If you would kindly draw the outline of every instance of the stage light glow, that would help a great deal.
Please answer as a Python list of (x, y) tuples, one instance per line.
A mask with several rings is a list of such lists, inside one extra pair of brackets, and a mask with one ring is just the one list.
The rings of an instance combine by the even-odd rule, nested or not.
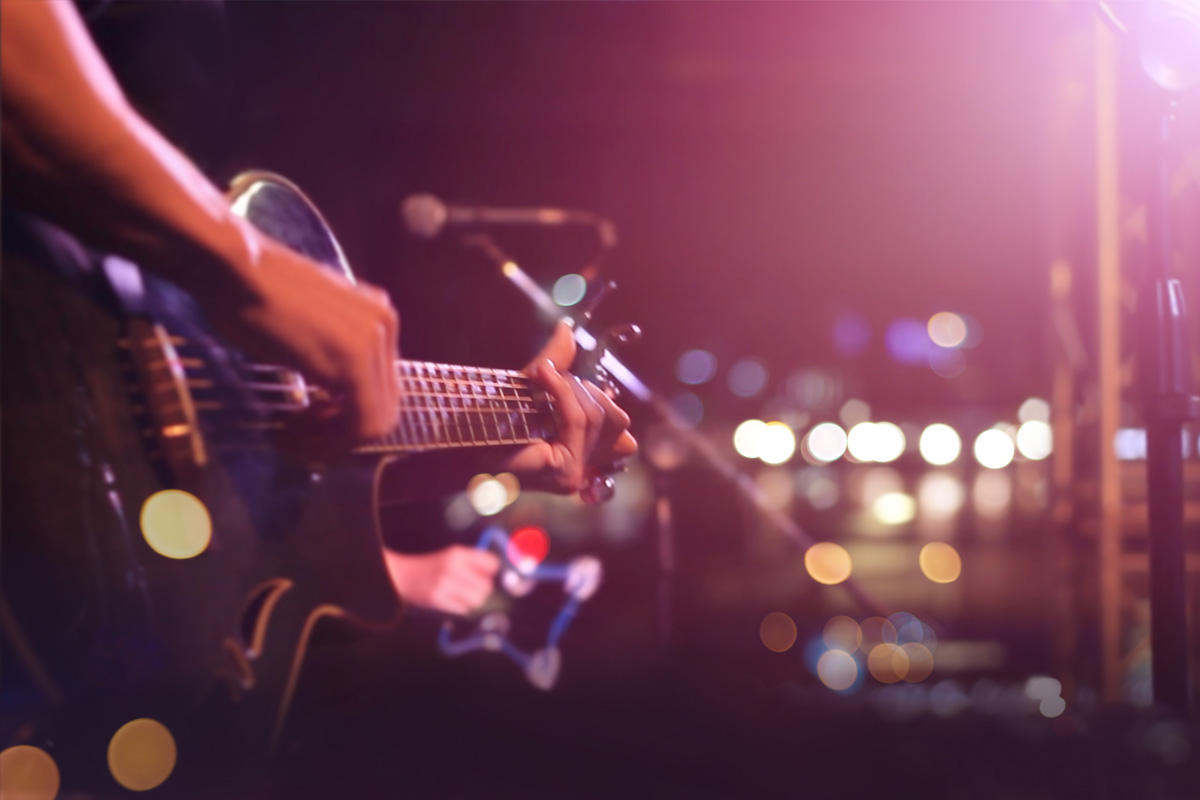
[(736, 451), (745, 458), (750, 459), (758, 458), (765, 439), (768, 435), (767, 423), (757, 419), (743, 421), (735, 430), (733, 441)]
[(960, 346), (967, 338), (967, 325), (963, 318), (953, 312), (938, 312), (931, 317), (927, 324), (927, 330), (929, 337), (934, 343), (943, 348), (954, 348)]
[(533, 526), (527, 526), (517, 530), (511, 535), (506, 552), (508, 559), (514, 564), (520, 564), (531, 560), (534, 565), (539, 564), (546, 558), (550, 547), (550, 540), (545, 531), (539, 527)]
[(949, 520), (960, 511), (965, 499), (965, 488), (959, 479), (949, 474), (934, 472), (922, 477), (919, 483), (917, 498), (922, 514), (932, 520)]
[(864, 653), (869, 653), (877, 646), (884, 643), (897, 644), (897, 630), (891, 621), (882, 617), (874, 616), (863, 620), (860, 626), (862, 638), (860, 646)]
[(870, 340), (871, 329), (868, 321), (863, 315), (853, 312), (848, 312), (840, 315), (835, 322), (833, 332), (834, 345), (846, 356), (856, 356), (864, 352)]
[(901, 647), (891, 643), (882, 643), (873, 647), (868, 656), (868, 669), (872, 676), (882, 683), (889, 684), (896, 683), (903, 679), (908, 672), (909, 664), (907, 655)]
[(808, 452), (817, 460), (821, 462), (831, 462), (836, 460), (844, 454), (846, 450), (847, 437), (845, 432), (838, 424), (831, 422), (824, 422), (817, 425), (808, 432), (805, 437), (805, 444)]
[(1066, 705), (1066, 701), (1061, 696), (1043, 698), (1039, 704), (1039, 710), (1042, 715), (1048, 718), (1055, 718), (1061, 715), (1065, 711)]
[(147, 543), (158, 554), (171, 559), (187, 559), (199, 555), (208, 548), (212, 537), (212, 524), (210, 515), (203, 502), (193, 494), (181, 490), (169, 489), (153, 493), (143, 504), (140, 515), (140, 527)]
[(796, 436), (789, 426), (782, 422), (774, 421), (767, 424), (765, 433), (760, 444), (758, 457), (765, 463), (775, 465), (785, 463), (793, 457), (796, 447)]
[(949, 464), (955, 461), (961, 452), (961, 439), (956, 431), (948, 425), (940, 423), (935, 423), (926, 427), (921, 433), (918, 444), (919, 451), (924, 460), (931, 465), (940, 466)]
[(762, 621), (760, 625), (760, 638), (765, 647), (774, 652), (785, 652), (793, 646), (797, 637), (797, 629), (793, 620), (786, 614), (782, 612), (770, 612)]
[(822, 637), (824, 644), (832, 650), (839, 650), (851, 653), (858, 649), (862, 641), (862, 632), (859, 625), (853, 618), (843, 615), (839, 615), (831, 618), (824, 627)]
[(916, 515), (917, 506), (914, 498), (904, 492), (889, 492), (879, 496), (871, 505), (871, 512), (879, 522), (885, 525), (901, 525), (912, 521)]
[(690, 392), (684, 392), (675, 396), (671, 402), (671, 408), (674, 413), (676, 422), (687, 428), (694, 428), (703, 419), (704, 411), (703, 401), (696, 395)]
[(976, 318), (969, 314), (963, 314), (959, 315), (965, 323), (967, 330), (966, 338), (959, 347), (966, 348), (973, 348), (979, 345), (983, 339), (983, 329), (981, 324)]
[(890, 422), (877, 422), (873, 431), (874, 442), (873, 447), (875, 461), (882, 463), (888, 463), (896, 460), (904, 453), (907, 444), (905, 436), (900, 427)]
[(828, 688), (834, 691), (844, 691), (853, 687), (858, 680), (859, 668), (856, 659), (848, 652), (838, 649), (831, 649), (821, 655), (817, 664), (817, 674), (822, 683)]
[(53, 800), (57, 797), (60, 784), (60, 774), (55, 760), (42, 749), (28, 745), (16, 745), (0, 751), (0, 798), (16, 800)]
[(125, 723), (111, 738), (107, 753), (108, 766), (113, 777), (124, 788), (134, 791), (146, 791), (157, 787), (167, 780), (175, 767), (177, 756), (176, 744), (168, 729), (158, 721), (146, 717)]
[(677, 378), (683, 383), (690, 385), (697, 385), (705, 383), (710, 380), (716, 374), (718, 363), (716, 358), (711, 352), (701, 349), (694, 349), (683, 353), (677, 360), (675, 370)]
[(728, 384), (731, 391), (741, 397), (752, 397), (758, 395), (765, 387), (768, 377), (767, 370), (761, 362), (753, 359), (744, 359), (734, 364), (728, 375)]
[(1051, 427), (1045, 422), (1038, 420), (1030, 420), (1021, 424), (1016, 436), (1016, 445), (1020, 453), (1025, 457), (1031, 460), (1043, 460), (1051, 454), (1053, 447), (1053, 437)]
[(920, 551), (918, 560), (921, 571), (930, 581), (937, 583), (950, 583), (958, 579), (961, 574), (962, 568), (961, 558), (956, 549), (947, 543), (941, 542), (932, 542), (924, 546)]
[(575, 305), (582, 301), (587, 292), (587, 282), (583, 277), (577, 274), (568, 274), (560, 277), (555, 283), (552, 290), (552, 297), (559, 306), (567, 307)]
[(967, 363), (966, 355), (961, 349), (939, 349), (931, 350), (928, 361), (931, 370), (940, 377), (947, 378), (957, 377), (965, 371)]
[(870, 421), (871, 409), (868, 403), (859, 399), (852, 398), (845, 401), (842, 405), (839, 411), (839, 419), (843, 425), (848, 429), (862, 422)]
[(1036, 397), (1030, 397), (1023, 402), (1019, 408), (1018, 413), (1018, 418), (1019, 422), (1038, 421), (1048, 423), (1050, 420), (1050, 415), (1051, 411), (1049, 403), (1043, 399)]
[(847, 435), (847, 451), (856, 460), (866, 463), (875, 461), (875, 422), (861, 422), (852, 426)]
[(1005, 472), (987, 471), (977, 475), (972, 491), (972, 501), (976, 512), (980, 517), (990, 520), (1001, 520), (1007, 515), (1012, 502), (1012, 478)]
[(918, 642), (909, 642), (899, 646), (907, 659), (907, 670), (902, 677), (905, 682), (917, 683), (925, 680), (931, 675), (934, 667), (934, 660), (933, 653), (924, 645)]
[(482, 516), (491, 516), (500, 512), (507, 504), (508, 492), (504, 484), (492, 476), (485, 474), (475, 475), (468, 484), (467, 497), (475, 512)]
[(852, 570), (852, 560), (847, 550), (838, 544), (831, 542), (820, 542), (813, 545), (806, 550), (804, 557), (804, 562), (806, 570), (812, 579), (822, 584), (833, 585), (843, 582), (850, 577)]
[(1145, 429), (1126, 428), (1118, 429), (1114, 437), (1114, 449), (1118, 460), (1145, 460), (1147, 455), (1147, 437)]
[(1012, 439), (1003, 430), (990, 429), (983, 432), (976, 438), (973, 450), (975, 458), (979, 464), (988, 469), (1002, 469), (1011, 463), (1015, 455), (1015, 447)]

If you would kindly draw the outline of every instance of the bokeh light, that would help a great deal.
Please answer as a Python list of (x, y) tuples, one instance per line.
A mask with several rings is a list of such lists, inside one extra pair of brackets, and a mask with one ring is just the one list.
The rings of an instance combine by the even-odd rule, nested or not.
[(874, 434), (875, 422), (861, 422), (851, 427), (847, 435), (847, 451), (851, 457), (860, 462), (875, 462), (875, 438)]
[(871, 505), (871, 512), (878, 521), (885, 525), (901, 525), (912, 521), (916, 517), (917, 505), (915, 499), (907, 493), (901, 492), (888, 492), (879, 496)]
[(1021, 455), (1031, 460), (1043, 460), (1051, 454), (1053, 447), (1053, 438), (1051, 426), (1042, 420), (1030, 420), (1022, 423), (1017, 432), (1016, 445)]
[(519, 479), (511, 473), (505, 472), (494, 477), (504, 487), (506, 495), (505, 504), (510, 505), (517, 500), (520, 494), (520, 486)]
[(188, 492), (174, 489), (157, 491), (143, 503), (140, 515), (140, 524), (143, 536), (151, 548), (160, 555), (174, 559), (187, 559), (198, 555), (208, 548), (212, 535), (212, 523), (208, 510), (200, 499)]
[(785, 652), (793, 646), (797, 637), (797, 629), (793, 620), (786, 614), (782, 612), (771, 612), (765, 616), (760, 625), (760, 638), (765, 647), (775, 652)]
[(744, 359), (734, 364), (728, 375), (728, 384), (731, 391), (741, 397), (752, 397), (762, 392), (767, 382), (768, 374), (764, 365), (759, 361), (752, 359)]
[(158, 721), (146, 717), (125, 723), (111, 738), (107, 753), (108, 766), (114, 779), (122, 786), (133, 791), (147, 791), (161, 785), (170, 775), (175, 767), (177, 754), (175, 741), (168, 729)]
[(1066, 708), (1066, 701), (1061, 696), (1043, 698), (1039, 704), (1039, 712), (1044, 716), (1048, 718), (1055, 718), (1063, 714)]
[(527, 526), (517, 530), (511, 535), (506, 552), (509, 561), (514, 564), (521, 564), (531, 560), (535, 565), (541, 563), (547, 556), (550, 546), (550, 539), (544, 530), (536, 526)]
[(508, 502), (508, 491), (503, 483), (487, 473), (474, 476), (468, 484), (467, 497), (473, 509), (481, 516), (491, 516), (501, 512)]
[(678, 379), (683, 383), (690, 385), (699, 385), (708, 381), (716, 374), (718, 363), (716, 358), (711, 352), (700, 349), (694, 349), (683, 353), (676, 362), (675, 372)]
[(822, 510), (831, 508), (839, 501), (841, 492), (838, 483), (835, 478), (828, 475), (825, 469), (811, 467), (797, 471), (795, 478), (796, 491), (814, 508)]
[(838, 417), (844, 427), (851, 428), (860, 423), (870, 421), (871, 409), (869, 404), (862, 400), (855, 398), (851, 398), (844, 402), (838, 412)]
[(966, 354), (960, 349), (945, 349), (939, 348), (931, 351), (928, 360), (929, 366), (934, 373), (943, 378), (951, 378), (956, 377), (965, 371), (967, 364)]
[(1013, 441), (1003, 430), (991, 429), (983, 432), (976, 438), (973, 450), (975, 458), (979, 464), (989, 469), (1001, 469), (1010, 464), (1015, 455), (1015, 447)]
[(961, 573), (962, 565), (961, 557), (955, 548), (948, 543), (940, 542), (932, 542), (924, 546), (920, 551), (918, 560), (921, 571), (930, 580), (936, 583), (950, 583), (958, 579)]
[(585, 297), (587, 289), (587, 281), (579, 274), (568, 274), (560, 277), (555, 283), (552, 290), (552, 297), (558, 305), (566, 307), (576, 305)]
[(909, 668), (908, 657), (902, 648), (893, 643), (883, 642), (871, 649), (868, 655), (868, 669), (872, 676), (882, 683), (895, 683), (903, 679), (907, 673)]
[(745, 458), (750, 459), (758, 458), (764, 441), (767, 437), (767, 423), (757, 419), (743, 421), (735, 430), (733, 440), (736, 451)]
[(54, 759), (42, 749), (28, 745), (17, 745), (0, 751), (0, 797), (4, 800), (52, 800), (57, 796), (60, 784), (60, 773)]
[(907, 670), (902, 677), (905, 681), (915, 683), (923, 681), (931, 675), (934, 667), (934, 656), (930, 649), (920, 642), (909, 642), (899, 646), (907, 660)]
[(813, 427), (806, 435), (804, 439), (805, 451), (819, 462), (832, 462), (841, 457), (846, 451), (847, 441), (846, 432), (838, 425), (832, 422), (823, 422)]
[(888, 327), (885, 334), (885, 341), (888, 352), (894, 360), (901, 364), (912, 365), (926, 363), (933, 344), (926, 329), (926, 325), (915, 319), (903, 318), (893, 321)]
[(942, 311), (935, 314), (930, 318), (927, 324), (927, 331), (930, 339), (939, 346), (945, 348), (954, 348), (960, 346), (967, 338), (967, 325), (964, 319), (955, 313)]
[(838, 544), (831, 542), (820, 542), (813, 545), (806, 550), (804, 557), (805, 569), (814, 580), (825, 585), (833, 585), (845, 581), (850, 575), (852, 571), (852, 563), (851, 558), (847, 550)]
[(769, 509), (778, 511), (785, 509), (792, 500), (794, 493), (792, 476), (783, 468), (763, 469), (755, 477), (755, 482), (761, 497)]
[(922, 477), (919, 484), (917, 496), (920, 509), (923, 516), (933, 520), (944, 520), (952, 518), (961, 508), (965, 499), (965, 490), (961, 481), (953, 475), (937, 472), (933, 472)]
[(860, 646), (863, 651), (868, 653), (880, 644), (884, 643), (897, 644), (897, 631), (895, 625), (889, 620), (882, 617), (874, 616), (863, 620), (860, 626), (862, 639)]
[(981, 518), (989, 520), (1000, 520), (1006, 517), (1011, 507), (1013, 493), (1011, 476), (1006, 472), (986, 471), (977, 475), (972, 490), (972, 500), (975, 511)]
[(1036, 397), (1032, 397), (1025, 400), (1020, 407), (1018, 411), (1018, 418), (1019, 422), (1037, 421), (1049, 423), (1050, 419), (1050, 415), (1051, 411), (1049, 403), (1043, 399)]
[(907, 444), (903, 431), (896, 424), (889, 422), (877, 422), (871, 432), (873, 439), (871, 447), (875, 461), (882, 463), (892, 462), (899, 458), (904, 452)]
[(860, 645), (862, 641), (862, 632), (860, 626), (853, 618), (843, 615), (839, 615), (831, 618), (824, 627), (822, 637), (824, 643), (828, 648), (853, 653)]
[(1145, 429), (1131, 428), (1117, 429), (1114, 438), (1114, 449), (1116, 456), (1119, 460), (1145, 460), (1147, 455), (1147, 433)]
[(856, 684), (859, 674), (859, 669), (857, 661), (850, 653), (840, 649), (830, 649), (821, 655), (817, 663), (817, 675), (821, 682), (828, 688), (834, 691), (844, 691), (851, 688)]
[(796, 449), (796, 440), (795, 435), (791, 428), (783, 422), (774, 421), (767, 424), (765, 432), (760, 443), (758, 457), (765, 463), (775, 465), (785, 463), (793, 457)]
[(950, 464), (956, 460), (961, 452), (962, 443), (958, 434), (951, 426), (941, 423), (935, 423), (926, 427), (921, 433), (918, 444), (920, 454), (927, 463), (938, 466)]

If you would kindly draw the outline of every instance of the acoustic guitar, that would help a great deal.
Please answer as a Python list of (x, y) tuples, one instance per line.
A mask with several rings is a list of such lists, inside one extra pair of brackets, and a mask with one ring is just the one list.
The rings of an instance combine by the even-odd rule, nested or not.
[[(260, 745), (279, 740), (313, 630), (326, 619), (373, 630), (395, 625), (401, 607), (383, 563), (377, 516), (381, 475), (394, 458), (415, 451), (528, 443), (553, 434), (550, 403), (521, 372), (402, 360), (395, 365), (404, 390), (395, 430), (337, 463), (316, 469), (279, 451), (271, 437), (292, 416), (319, 400), (323, 391), (289, 368), (251, 363), (216, 337), (195, 302), (177, 287), (116, 258), (71, 272), (17, 259), (5, 264), (3, 300), (3, 579), (6, 667), (18, 670), (50, 708), (84, 708), (97, 729), (145, 715), (184, 728), (215, 702), (235, 708), (236, 729), (216, 732)], [(256, 171), (235, 179), (229, 196), (233, 209), (268, 234), (353, 281), (342, 251), (316, 208), (294, 185), (278, 175)], [(167, 489), (183, 490), (198, 500), (211, 523), (211, 538), (202, 551), (184, 559), (164, 556), (153, 548), (141, 529), (147, 502)]]

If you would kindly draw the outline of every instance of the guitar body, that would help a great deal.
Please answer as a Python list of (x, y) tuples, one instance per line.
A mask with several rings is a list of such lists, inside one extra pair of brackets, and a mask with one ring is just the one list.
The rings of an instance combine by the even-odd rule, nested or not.
[[(399, 603), (383, 563), (376, 521), (376, 487), (386, 459), (357, 457), (317, 470), (275, 450), (246, 388), (239, 355), (217, 343), (191, 299), (172, 285), (143, 276), (136, 314), (114, 295), (95, 260), (76, 250), (43, 254), (36, 243), (6, 257), (3, 272), (2, 474), (3, 704), (2, 741), (11, 742), (16, 731), (54, 736), (81, 749), (80, 763), (101, 764), (108, 737), (121, 725), (140, 716), (158, 718), (182, 741), (223, 735), (225, 748), (266, 752), (280, 736), (310, 636), (330, 619), (369, 628), (388, 627), (398, 619)], [(161, 422), (150, 410), (157, 387), (144, 381), (134, 351), (153, 326), (169, 331), (179, 356), (197, 365), (189, 382), (203, 387), (205, 412), (193, 418), (204, 455), (187, 465), (154, 432)], [(140, 516), (145, 500), (168, 487), (186, 490), (202, 501), (212, 522), (212, 542), (192, 558), (170, 559), (154, 551), (141, 531)], [(271, 234), (326, 261), (321, 244), (289, 239), (282, 227)], [(59, 759), (70, 758), (70, 745), (60, 744)]]

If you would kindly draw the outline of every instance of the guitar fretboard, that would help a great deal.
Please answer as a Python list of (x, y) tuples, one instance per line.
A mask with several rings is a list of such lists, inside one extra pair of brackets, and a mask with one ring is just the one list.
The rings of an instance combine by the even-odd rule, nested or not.
[(527, 376), (518, 371), (479, 368), (405, 360), (396, 364), (401, 384), (401, 402), (397, 426), (390, 434), (375, 442), (356, 448), (354, 452), (384, 454), (448, 448), (527, 443), (546, 438), (549, 433), (544, 401), (539, 402)]

